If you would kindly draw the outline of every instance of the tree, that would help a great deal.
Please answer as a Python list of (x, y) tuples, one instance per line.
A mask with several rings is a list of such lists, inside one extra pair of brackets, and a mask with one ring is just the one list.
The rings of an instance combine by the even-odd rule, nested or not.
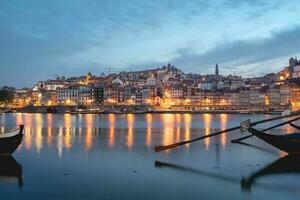
[(0, 102), (9, 102), (13, 101), (14, 93), (13, 91), (4, 90), (0, 90)]

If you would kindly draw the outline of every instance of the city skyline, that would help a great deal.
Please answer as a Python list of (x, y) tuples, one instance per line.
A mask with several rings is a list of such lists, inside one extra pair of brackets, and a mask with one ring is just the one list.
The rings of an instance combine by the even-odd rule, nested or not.
[(187, 73), (209, 74), (214, 72), (213, 65), (220, 63), (220, 74), (228, 74), (233, 71), (242, 76), (257, 76), (272, 72), (277, 72), (287, 65), (287, 59), (300, 53), (300, 41), (298, 37), (300, 30), (300, 24), (297, 20), (298, 8), (295, 7), (297, 1), (227, 1), (223, 1), (189, 1), (185, 2), (173, 1), (130, 1), (125, 3), (121, 1), (89, 1), (89, 5), (82, 1), (63, 2), (47, 1), (18, 2), (6, 1), (1, 1), (0, 22), (0, 52), (1, 66), (0, 85), (7, 85), (19, 87), (33, 85), (36, 81), (50, 78), (57, 74), (68, 76), (77, 76), (90, 71), (94, 74), (108, 73), (107, 67), (114, 67), (115, 72), (141, 70), (145, 68), (157, 68), (170, 62)]
[[(289, 58), (286, 62), (287, 64), (277, 71), (270, 71), (260, 75), (261, 76), (241, 76), (241, 74), (237, 74), (235, 70), (232, 70), (229, 74), (222, 73), (222, 65), (220, 70), (220, 64), (217, 63), (209, 68), (207, 69), (208, 73), (189, 73), (176, 66), (169, 62), (168, 64), (161, 66), (155, 67), (151, 67), (140, 70), (134, 70), (114, 71), (115, 68), (111, 67), (105, 68), (106, 71), (104, 71), (98, 74), (92, 73), (90, 70), (82, 74), (75, 74), (72, 76), (66, 76), (62, 74), (55, 74), (44, 79), (39, 79), (37, 76), (37, 80), (30, 85), (26, 86), (22, 85), (18, 87), (11, 85), (0, 85), (0, 87), (11, 87), (17, 89), (24, 89), (33, 88), (40, 82), (54, 81), (58, 80), (60, 81), (68, 79), (73, 79), (79, 80), (84, 79), (88, 76), (92, 76), (93, 78), (98, 79), (113, 77), (118, 79), (124, 76), (124, 74), (139, 73), (145, 72), (145, 74), (152, 73), (155, 71), (171, 67), (182, 72), (186, 77), (182, 79), (189, 78), (195, 79), (194, 76), (201, 77), (206, 77), (213, 76), (226, 78), (227, 77), (238, 77), (244, 80), (251, 79), (255, 80), (256, 79), (263, 79), (263, 77), (271, 76), (272, 77), (278, 77), (278, 81), (282, 75), (285, 76), (286, 70), (291, 67), (298, 66), (300, 65), (297, 56)], [(292, 60), (296, 61), (294, 65), (291, 64)], [(288, 72), (291, 74), (288, 76), (292, 76), (291, 72)], [(201, 81), (200, 79), (197, 81)]]

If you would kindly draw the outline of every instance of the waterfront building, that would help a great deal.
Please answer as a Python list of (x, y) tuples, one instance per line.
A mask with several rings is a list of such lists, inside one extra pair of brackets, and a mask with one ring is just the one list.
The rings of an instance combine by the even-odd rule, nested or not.
[(109, 85), (106, 86), (104, 90), (104, 103), (108, 105), (114, 105), (123, 104), (124, 102), (124, 92), (123, 81), (119, 81), (117, 78), (118, 81), (114, 81)]
[(236, 90), (242, 87), (243, 87), (243, 81), (240, 79), (234, 79), (236, 80), (231, 80), (230, 83), (230, 89), (232, 90)]
[(55, 91), (59, 88), (63, 87), (67, 84), (61, 80), (48, 80), (46, 81), (40, 81), (36, 84), (33, 86), (32, 90), (35, 91), (45, 90), (48, 91)]
[[(200, 106), (202, 90), (198, 88), (193, 86), (184, 86), (186, 87), (182, 87), (183, 94), (184, 95), (180, 97), (181, 102), (179, 103), (186, 105), (190, 105), (195, 107), (199, 107)], [(179, 95), (181, 93), (180, 91)], [(177, 95), (178, 97), (178, 94)]]
[(281, 99), (280, 90), (277, 86), (277, 88), (269, 88), (267, 91), (268, 98), (269, 100), (269, 108), (272, 110), (279, 110), (281, 107)]
[(92, 103), (91, 91), (91, 87), (86, 85), (82, 85), (76, 84), (78, 85), (69, 86), (57, 89), (57, 103), (60, 105), (91, 105)]
[(156, 84), (156, 78), (152, 77), (150, 77), (146, 79), (146, 85), (153, 86), (157, 85)]
[(219, 80), (217, 84), (217, 89), (220, 90), (224, 89), (224, 82), (221, 80)]
[(136, 88), (135, 93), (135, 104), (138, 105), (142, 105), (143, 103), (143, 89), (141, 88)]
[(126, 104), (130, 104), (131, 105), (136, 104), (136, 94), (137, 88), (131, 85), (126, 85), (124, 88), (124, 99)]
[(158, 88), (155, 86), (145, 85), (142, 90), (142, 95), (143, 103), (148, 105), (152, 105), (154, 101), (154, 100), (158, 95)]
[(282, 109), (286, 109), (290, 108), (291, 104), (291, 87), (288, 85), (281, 85), (280, 88), (280, 101), (281, 107)]
[(238, 93), (238, 103), (237, 105), (239, 109), (249, 109), (250, 107), (250, 90), (246, 88), (242, 88), (244, 89), (240, 89)]
[(112, 80), (112, 84), (119, 84), (122, 88), (124, 85), (124, 81), (119, 78), (114, 78), (116, 79)]
[(182, 87), (178, 87), (174, 86), (176, 87), (171, 87), (170, 90), (171, 98), (174, 99), (179, 99), (183, 98), (183, 89)]
[(300, 108), (300, 86), (297, 86), (295, 85), (291, 87), (291, 98), (292, 110), (299, 110)]
[(125, 85), (130, 85), (136, 87), (142, 87), (144, 84), (144, 80), (130, 80), (126, 81)]
[(237, 92), (232, 92), (234, 93), (230, 93), (231, 97), (231, 109), (236, 110), (234, 109), (239, 109), (239, 93)]
[(250, 108), (253, 109), (260, 110), (264, 110), (265, 108), (265, 102), (266, 94), (265, 92), (261, 90), (261, 88), (257, 89), (259, 88), (250, 88)]
[(57, 91), (55, 90), (43, 90), (45, 91), (41, 91), (39, 95), (40, 95), (40, 100), (39, 104), (45, 106), (53, 106), (57, 105)]
[(205, 81), (206, 82), (200, 82), (198, 85), (198, 86), (201, 90), (208, 91), (212, 91), (214, 88), (215, 84), (213, 82), (209, 82)]
[(91, 86), (91, 98), (94, 105), (98, 105), (98, 106), (103, 104), (104, 98), (104, 85), (102, 84), (95, 84)]
[(229, 92), (223, 92), (225, 93), (221, 93), (221, 99), (220, 97), (219, 107), (222, 109), (232, 109), (233, 107), (233, 93)]
[(231, 86), (231, 80), (225, 77), (225, 79), (224, 77), (221, 81), (223, 82), (222, 88), (219, 89), (222, 90), (230, 90)]

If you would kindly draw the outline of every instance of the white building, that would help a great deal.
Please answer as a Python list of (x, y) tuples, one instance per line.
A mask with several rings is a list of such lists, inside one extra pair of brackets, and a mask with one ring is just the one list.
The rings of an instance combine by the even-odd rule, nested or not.
[(210, 82), (201, 82), (199, 83), (198, 84), (198, 88), (200, 88), (202, 90), (213, 90), (213, 88), (214, 84)]
[(44, 90), (51, 91), (55, 91), (59, 88), (61, 88), (65, 86), (66, 84), (61, 81), (53, 80), (48, 80), (46, 81), (40, 81), (35, 85), (34, 86), (32, 89), (34, 91)]
[(75, 85), (73, 86), (66, 87), (62, 88), (59, 88), (57, 91), (57, 103), (61, 105), (90, 105), (92, 102), (91, 92), (91, 88), (89, 86), (83, 85)]
[(150, 77), (146, 79), (146, 85), (153, 86), (157, 85), (156, 84), (156, 79), (154, 77)]
[(123, 87), (124, 86), (124, 82), (119, 78), (115, 78), (117, 79), (112, 80), (112, 84), (121, 84), (119, 85)]

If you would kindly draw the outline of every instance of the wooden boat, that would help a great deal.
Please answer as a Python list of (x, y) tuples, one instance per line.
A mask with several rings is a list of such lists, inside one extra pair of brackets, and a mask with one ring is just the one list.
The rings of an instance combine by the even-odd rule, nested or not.
[(23, 183), (22, 176), (22, 167), (12, 156), (8, 155), (0, 155), (0, 181), (10, 182), (13, 181), (17, 180), (20, 187), (22, 187)]
[(263, 132), (259, 131), (256, 129), (252, 127), (249, 127), (248, 131), (257, 137), (261, 139), (267, 143), (279, 149), (288, 153), (293, 154), (300, 153), (300, 133), (296, 133), (284, 135), (276, 135), (270, 134)]
[(24, 125), (20, 125), (19, 128), (10, 131), (5, 133), (0, 134), (0, 155), (11, 155), (18, 147), (21, 143), (23, 139), (23, 133)]
[(5, 113), (7, 113), (11, 110), (9, 109), (0, 109), (0, 114)]

